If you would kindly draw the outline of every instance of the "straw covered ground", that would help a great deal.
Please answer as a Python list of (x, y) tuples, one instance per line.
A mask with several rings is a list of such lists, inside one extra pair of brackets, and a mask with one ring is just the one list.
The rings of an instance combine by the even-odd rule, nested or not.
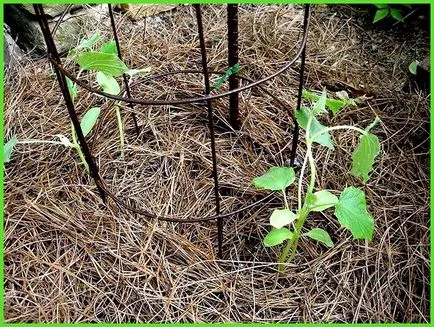
[[(312, 241), (302, 240), (298, 255), (282, 274), (277, 274), (276, 261), (280, 248), (264, 248), (261, 241), (269, 228), (268, 219), (271, 210), (281, 205), (282, 199), (278, 193), (269, 200), (224, 221), (223, 260), (217, 260), (217, 228), (215, 222), (188, 224), (161, 222), (122, 210), (111, 201), (104, 206), (93, 181), (84, 171), (76, 154), (63, 146), (40, 144), (18, 144), (12, 161), (5, 166), (4, 203), (4, 253), (5, 321), (11, 322), (429, 322), (429, 95), (408, 85), (408, 65), (416, 54), (429, 54), (429, 37), (426, 31), (410, 32), (394, 27), (384, 31), (359, 23), (364, 9), (313, 5), (308, 44), (305, 88), (313, 90), (327, 89), (331, 98), (342, 89), (361, 100), (357, 107), (349, 107), (337, 115), (322, 118), (324, 124), (353, 124), (365, 128), (377, 114), (383, 122), (372, 131), (381, 139), (382, 149), (369, 182), (365, 186), (349, 174), (351, 152), (358, 142), (358, 135), (350, 131), (333, 134), (338, 147), (333, 151), (315, 145), (314, 153), (318, 161), (318, 187), (338, 192), (348, 185), (358, 185), (366, 191), (368, 204), (377, 224), (372, 242), (352, 241), (348, 231), (341, 229), (331, 211), (312, 215), (306, 227), (324, 227), (331, 235), (336, 247), (328, 249)], [(100, 172), (113, 192), (127, 202), (157, 214), (178, 215), (184, 218), (215, 214), (210, 143), (206, 109), (203, 104), (171, 106), (138, 106), (134, 108), (141, 130), (136, 137), (129, 107), (123, 107), (126, 141), (125, 158), (121, 160), (116, 119), (111, 103), (80, 88), (76, 105), (79, 114), (92, 106), (101, 106), (103, 115), (99, 132), (89, 135)], [(254, 189), (249, 182), (273, 165), (282, 165), (288, 162), (292, 140), (293, 123), (287, 111), (295, 109), (299, 60), (292, 69), (267, 84), (266, 88), (285, 103), (285, 108), (258, 89), (241, 93), (240, 104), (243, 127), (235, 134), (228, 126), (228, 99), (214, 100), (221, 202), (222, 212), (235, 210), (269, 194)], [(5, 72), (5, 138), (56, 140), (55, 134), (69, 134), (70, 126), (67, 110), (48, 61), (44, 58), (28, 61), (15, 70)], [(183, 6), (174, 11), (135, 24), (117, 14), (125, 61), (133, 68), (151, 67), (153, 73), (182, 69), (200, 69), (200, 53), (193, 6)], [(301, 38), (302, 6), (242, 5), (240, 9), (240, 75), (255, 79), (271, 74), (295, 54)], [(200, 95), (203, 91), (202, 77), (197, 74), (183, 74), (137, 85), (132, 90), (134, 96), (149, 99), (164, 99)], [(223, 71), (227, 68), (226, 11), (223, 5), (202, 6), (210, 69)], [(111, 37), (109, 26), (102, 22), (97, 28), (107, 40)], [(296, 206), (296, 187), (289, 189), (290, 206)], [(302, 139), (298, 149), (298, 161), (303, 159), (305, 145)], [(93, 75), (82, 74), (83, 80), (93, 81)], [(76, 69), (71, 62), (65, 61), (68, 69)], [(87, 37), (96, 30), (84, 30)]]

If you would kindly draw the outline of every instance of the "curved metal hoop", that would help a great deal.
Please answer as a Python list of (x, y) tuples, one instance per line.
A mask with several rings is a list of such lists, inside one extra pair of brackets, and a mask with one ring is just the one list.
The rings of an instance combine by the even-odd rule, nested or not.
[[(308, 31), (310, 16), (310, 6), (306, 4), (303, 22), (303, 31), (301, 43), (294, 57), (274, 73), (256, 81), (240, 75), (234, 75), (230, 77), (229, 90), (216, 94), (210, 94), (209, 74), (226, 74), (222, 72), (208, 71), (200, 5), (194, 5), (196, 12), (196, 17), (202, 57), (202, 70), (181, 70), (162, 73), (150, 76), (130, 86), (124, 73), (123, 79), (125, 85), (121, 94), (127, 93), (127, 97), (114, 95), (103, 92), (90, 86), (86, 83), (79, 80), (71, 73), (64, 68), (54, 42), (53, 35), (59, 26), (61, 20), (59, 20), (51, 32), (42, 5), (34, 5), (35, 12), (39, 21), (47, 47), (48, 58), (54, 67), (57, 77), (68, 111), (86, 160), (89, 165), (90, 173), (96, 184), (102, 199), (106, 203), (106, 195), (110, 198), (119, 206), (134, 213), (153, 219), (164, 221), (182, 223), (193, 223), (216, 220), (218, 225), (219, 257), (222, 257), (223, 219), (238, 214), (270, 199), (274, 195), (272, 193), (254, 202), (232, 211), (220, 214), (215, 142), (213, 116), (213, 110), (211, 100), (229, 96), (230, 100), (230, 106), (231, 122), (238, 124), (238, 99), (235, 95), (243, 91), (256, 87), (274, 99), (279, 105), (285, 109), (295, 124), (292, 143), (291, 164), (293, 166), (298, 136), (298, 125), (293, 111), (289, 110), (289, 106), (263, 87), (262, 84), (281, 74), (291, 67), (297, 59), (301, 57), (297, 106), (296, 110), (300, 108)], [(213, 164), (213, 173), (216, 202), (216, 215), (197, 217), (185, 219), (181, 215), (167, 216), (160, 216), (146, 210), (140, 209), (123, 201), (111, 191), (109, 187), (100, 174), (87, 142), (83, 135), (78, 117), (66, 83), (66, 77), (91, 93), (100, 95), (110, 99), (128, 103), (133, 110), (133, 104), (150, 105), (175, 105), (205, 102), (208, 109), (208, 119), (211, 136), (211, 148)], [(131, 97), (130, 88), (138, 84), (155, 80), (170, 75), (188, 73), (203, 74), (205, 81), (205, 96), (166, 100), (144, 100)], [(238, 62), (238, 10), (237, 5), (228, 5), (228, 50), (230, 67)], [(122, 59), (112, 7), (108, 4), (110, 19), (118, 52), (118, 57)], [(137, 134), (139, 134), (139, 129), (134, 112), (133, 117)], [(241, 79), (249, 83), (240, 87), (238, 82)], [(72, 7), (68, 6), (62, 16)]]
[(87, 84), (77, 79), (73, 74), (68, 71), (49, 54), (49, 59), (55, 68), (78, 85), (90, 92), (115, 100), (130, 103), (145, 105), (175, 105), (201, 102), (209, 100), (212, 100), (228, 96), (232, 94), (247, 90), (255, 86), (258, 86), (268, 81), (281, 74), (291, 67), (294, 63), (302, 54), (307, 42), (310, 13), (309, 5), (306, 5), (303, 27), (303, 35), (301, 44), (294, 57), (278, 70), (272, 74), (256, 81), (252, 81), (250, 84), (234, 89), (216, 94), (197, 97), (174, 100), (145, 100), (125, 97), (109, 94), (95, 88), (93, 88)]

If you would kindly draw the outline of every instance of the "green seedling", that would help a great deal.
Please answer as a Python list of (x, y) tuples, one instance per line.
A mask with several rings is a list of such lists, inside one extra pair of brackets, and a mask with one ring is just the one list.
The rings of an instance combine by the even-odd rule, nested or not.
[[(325, 90), (310, 107), (303, 107), (295, 114), (299, 124), (305, 131), (306, 153), (298, 181), (298, 187), (297, 208), (293, 211), (287, 200), (286, 188), (294, 183), (296, 178), (294, 169), (289, 167), (272, 167), (263, 175), (252, 180), (252, 184), (259, 189), (282, 192), (283, 198), (283, 207), (274, 209), (270, 217), (270, 224), (272, 228), (263, 240), (264, 246), (269, 247), (286, 244), (279, 258), (279, 271), (283, 270), (286, 263), (290, 262), (296, 254), (299, 240), (302, 237), (310, 238), (328, 247), (334, 247), (332, 239), (326, 230), (319, 228), (315, 228), (303, 233), (304, 224), (311, 213), (324, 211), (334, 207), (334, 213), (341, 226), (349, 230), (354, 239), (372, 240), (374, 230), (374, 220), (367, 207), (364, 191), (353, 186), (346, 187), (338, 196), (328, 190), (315, 190), (317, 171), (312, 149), (314, 142), (333, 150), (334, 144), (330, 133), (337, 130), (352, 130), (360, 133), (360, 140), (352, 155), (352, 165), (350, 173), (359, 178), (364, 184), (368, 181), (375, 159), (380, 152), (380, 143), (378, 137), (369, 132), (380, 120), (377, 116), (373, 123), (364, 129), (347, 125), (327, 127), (319, 123), (317, 117), (327, 113), (327, 99)], [(303, 180), (308, 165), (310, 170), (310, 180), (302, 199), (303, 189)], [(304, 94), (311, 100), (311, 94)]]
[(234, 66), (228, 68), (225, 72), (225, 74), (220, 77), (215, 83), (212, 87), (212, 89), (217, 89), (221, 87), (228, 79), (231, 75), (235, 75), (239, 72), (240, 68), (240, 66), (239, 64), (235, 64)]
[[(118, 58), (116, 43), (112, 40), (103, 43), (98, 51), (93, 51), (93, 48), (100, 39), (99, 34), (95, 34), (88, 40), (84, 40), (75, 48), (73, 52), (76, 56), (76, 61), (80, 68), (80, 72), (78, 76), (84, 71), (89, 71), (96, 72), (96, 81), (104, 93), (115, 95), (119, 95), (121, 91), (120, 87), (115, 78), (125, 73), (130, 77), (128, 83), (131, 84), (134, 75), (141, 74), (146, 74), (150, 72), (150, 67), (139, 69), (129, 69), (123, 61)], [(121, 158), (124, 158), (124, 149), (125, 139), (120, 106), (119, 102), (115, 102), (114, 107), (117, 120), (120, 138)], [(74, 100), (77, 94), (76, 85), (67, 80), (71, 96)]]
[[(89, 173), (89, 168), (77, 138), (75, 130), (71, 123), (71, 133), (72, 143), (69, 138), (61, 134), (55, 135), (61, 140), (59, 141), (33, 140), (24, 140), (20, 141), (14, 136), (4, 145), (3, 158), (4, 163), (10, 162), (14, 148), (18, 144), (50, 144), (61, 145), (75, 149), (85, 167), (85, 171)], [(100, 108), (96, 107), (93, 107), (86, 112), (81, 121), (80, 124), (84, 137), (86, 137), (92, 130), (97, 121), (98, 117), (100, 113)]]
[[(404, 19), (402, 14), (402, 10), (392, 5), (384, 4), (374, 4), (377, 8), (373, 21), (373, 23), (376, 23), (386, 18), (387, 17), (391, 17), (397, 21), (401, 23)], [(402, 5), (408, 8), (411, 8), (411, 5), (404, 5), (405, 4)]]

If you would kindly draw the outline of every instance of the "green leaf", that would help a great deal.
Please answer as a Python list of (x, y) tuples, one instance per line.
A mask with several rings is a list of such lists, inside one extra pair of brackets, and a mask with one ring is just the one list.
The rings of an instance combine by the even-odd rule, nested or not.
[(360, 177), (365, 184), (369, 178), (369, 174), (373, 168), (374, 161), (376, 157), (380, 151), (380, 143), (378, 137), (370, 133), (368, 133), (361, 136), (359, 145), (355, 149), (352, 155), (352, 163), (351, 174), (356, 177)]
[(86, 112), (82, 119), (80, 123), (81, 128), (84, 136), (87, 136), (90, 132), (94, 126), (100, 113), (100, 108), (98, 107), (93, 107)]
[(335, 206), (335, 214), (341, 226), (349, 230), (351, 233), (354, 239), (359, 239), (372, 240), (374, 228), (374, 221), (367, 209), (364, 191), (352, 186), (344, 189), (339, 198), (339, 202)]
[(74, 101), (77, 95), (77, 85), (71, 81), (67, 76), (66, 78), (67, 86), (71, 96), (72, 100), (73, 101)]
[(316, 116), (326, 113), (327, 113), (326, 106), (326, 102), (327, 98), (326, 94), (326, 90), (324, 89), (321, 95), (318, 99), (313, 105), (312, 108), (312, 113)]
[(104, 53), (115, 54), (117, 55), (117, 49), (115, 41), (111, 40), (102, 44), (101, 49), (100, 47), (100, 52)]
[(283, 190), (294, 182), (295, 178), (295, 173), (293, 167), (271, 167), (266, 173), (261, 176), (257, 177), (252, 180), (252, 184), (259, 189), (266, 189), (275, 191), (278, 190)]
[(93, 70), (100, 71), (108, 75), (115, 77), (119, 76), (128, 71), (128, 67), (114, 54), (105, 53), (97, 52), (85, 52), (78, 55), (77, 62), (82, 70)]
[(373, 5), (380, 9), (386, 8), (390, 7), (388, 5), (384, 4), (375, 4)]
[(338, 113), (341, 110), (346, 106), (347, 106), (348, 102), (344, 100), (334, 99), (328, 99), (327, 102), (327, 106), (332, 112), (334, 114)]
[(395, 8), (391, 8), (390, 13), (393, 18), (398, 21), (403, 21), (403, 18), (400, 10)]
[[(302, 128), (306, 130), (308, 121), (310, 116), (312, 116), (310, 109), (305, 107), (303, 107), (296, 112), (296, 117), (297, 121)], [(334, 150), (334, 144), (332, 140), (329, 131), (316, 137), (313, 141)], [(319, 121), (313, 116), (310, 128), (309, 135), (312, 136), (326, 129), (326, 127), (319, 123)]]
[(130, 69), (125, 73), (131, 77), (132, 77), (137, 74), (147, 74), (151, 71), (151, 67), (144, 67), (146, 68), (138, 69)]
[(322, 243), (328, 247), (330, 247), (330, 248), (334, 247), (333, 241), (331, 239), (328, 233), (324, 230), (320, 228), (314, 228), (307, 233), (303, 234), (303, 235), (307, 236), (312, 239)]
[(316, 212), (320, 212), (328, 208), (333, 207), (337, 202), (338, 204), (338, 198), (333, 194), (325, 190), (321, 190), (313, 194), (315, 197), (315, 201), (311, 202), (311, 204), (309, 204), (309, 210), (312, 211)]
[(383, 8), (385, 9), (380, 9), (376, 11), (374, 18), (373, 23), (375, 23), (383, 19), (389, 15), (389, 8)]
[(80, 43), (75, 49), (75, 50), (79, 50), (85, 48), (90, 48), (94, 45), (99, 41), (101, 37), (99, 33), (95, 33), (88, 39), (83, 39)]
[(285, 227), (278, 229), (274, 228), (266, 235), (263, 241), (263, 242), (266, 247), (270, 247), (278, 245), (284, 242), (285, 240), (290, 239), (293, 237), (293, 233), (286, 228)]
[(271, 215), (270, 218), (270, 225), (276, 228), (279, 229), (289, 224), (298, 218), (298, 217), (299, 216), (292, 212), (288, 209), (275, 209)]
[(213, 89), (217, 89), (221, 87), (223, 84), (231, 75), (236, 74), (238, 73), (240, 69), (240, 65), (238, 64), (228, 68), (225, 72), (225, 74), (218, 79), (212, 87)]
[(97, 82), (103, 90), (105, 92), (110, 94), (117, 95), (120, 93), (120, 87), (118, 83), (115, 79), (115, 78), (102, 72), (98, 72), (96, 75), (96, 80)]
[(417, 73), (417, 68), (419, 64), (419, 61), (417, 60), (415, 60), (411, 62), (408, 68), (409, 68), (409, 71), (414, 75), (418, 74)]
[(3, 152), (3, 163), (6, 163), (10, 161), (14, 148), (15, 145), (17, 144), (18, 140), (16, 137), (17, 136), (12, 136), (10, 140), (5, 144), (4, 143)]
[[(344, 108), (349, 105), (356, 105), (354, 99), (347, 98), (335, 99), (327, 98), (325, 102), (325, 106), (331, 110), (333, 114), (335, 114)], [(314, 101), (318, 101), (320, 98), (320, 96), (313, 92), (305, 90), (302, 91), (302, 96), (307, 99)], [(338, 96), (344, 92), (345, 91), (341, 91), (336, 93)]]

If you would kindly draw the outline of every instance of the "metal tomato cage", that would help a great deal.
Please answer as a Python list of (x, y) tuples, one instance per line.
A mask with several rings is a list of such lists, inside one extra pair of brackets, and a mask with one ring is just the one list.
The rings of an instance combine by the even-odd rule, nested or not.
[[(255, 202), (230, 212), (221, 213), (220, 207), (219, 186), (217, 167), (212, 100), (224, 97), (229, 97), (229, 114), (231, 126), (236, 130), (240, 129), (239, 106), (239, 100), (238, 93), (256, 87), (274, 99), (288, 114), (292, 118), (294, 125), (290, 163), (293, 167), (298, 141), (299, 127), (295, 119), (294, 111), (261, 85), (284, 72), (293, 65), (296, 60), (300, 57), (299, 82), (296, 110), (300, 109), (303, 83), (306, 53), (306, 46), (310, 16), (310, 6), (305, 4), (303, 24), (302, 42), (295, 55), (287, 63), (274, 73), (259, 80), (254, 81), (238, 74), (229, 76), (229, 90), (216, 94), (210, 94), (209, 74), (224, 74), (225, 72), (212, 72), (208, 70), (205, 40), (202, 22), (201, 5), (194, 4), (201, 54), (202, 70), (191, 70), (173, 71), (149, 76), (146, 80), (154, 80), (168, 75), (192, 73), (204, 75), (205, 96), (192, 97), (162, 101), (133, 98), (125, 74), (123, 74), (124, 90), (127, 97), (108, 94), (96, 89), (81, 81), (63, 67), (53, 37), (62, 19), (61, 18), (51, 31), (42, 4), (33, 4), (47, 47), (47, 56), (54, 68), (60, 88), (84, 155), (89, 167), (90, 175), (94, 180), (102, 200), (105, 204), (109, 196), (117, 205), (136, 214), (142, 215), (148, 218), (171, 222), (184, 223), (195, 223), (216, 220), (218, 231), (218, 257), (222, 258), (223, 228), (223, 220), (228, 217), (233, 216), (255, 206), (271, 197), (272, 193)], [(99, 169), (81, 129), (80, 122), (67, 86), (66, 77), (93, 94), (98, 94), (111, 99), (126, 102), (133, 110), (134, 104), (149, 105), (175, 105), (191, 103), (205, 103), (208, 111), (208, 123), (210, 131), (216, 215), (186, 219), (175, 216), (158, 216), (149, 211), (137, 208), (123, 201), (112, 192), (104, 179), (99, 173)], [(238, 64), (238, 4), (227, 4), (228, 47), (228, 68)], [(108, 3), (108, 10), (119, 59), (122, 60), (122, 56), (112, 6)], [(137, 136), (140, 131), (134, 112), (132, 115)], [(240, 86), (240, 79), (246, 81), (248, 85)], [(69, 11), (70, 6), (65, 9), (62, 17)]]

